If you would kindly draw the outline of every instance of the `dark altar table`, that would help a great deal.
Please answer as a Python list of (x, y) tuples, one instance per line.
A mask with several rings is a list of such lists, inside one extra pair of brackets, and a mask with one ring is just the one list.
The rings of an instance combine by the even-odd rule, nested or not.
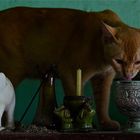
[(66, 133), (54, 132), (52, 131), (45, 134), (36, 134), (28, 133), (30, 134), (20, 132), (4, 133), (0, 133), (0, 140), (139, 140), (140, 138), (140, 133), (134, 134), (135, 133), (130, 133), (114, 132), (97, 132), (81, 133)]

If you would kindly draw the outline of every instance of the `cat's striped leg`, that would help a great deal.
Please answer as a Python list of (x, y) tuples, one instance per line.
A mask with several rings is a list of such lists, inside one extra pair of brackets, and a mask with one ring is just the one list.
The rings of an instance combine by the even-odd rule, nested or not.
[(120, 127), (119, 123), (117, 121), (111, 120), (111, 119), (108, 112), (109, 104), (110, 95), (110, 91), (112, 83), (112, 81), (114, 77), (114, 75), (115, 75), (113, 71), (108, 71), (106, 72), (105, 72), (95, 76), (92, 80), (91, 78), (91, 82), (93, 85), (94, 93), (96, 105), (96, 110), (97, 114), (101, 129), (106, 130), (118, 130)]

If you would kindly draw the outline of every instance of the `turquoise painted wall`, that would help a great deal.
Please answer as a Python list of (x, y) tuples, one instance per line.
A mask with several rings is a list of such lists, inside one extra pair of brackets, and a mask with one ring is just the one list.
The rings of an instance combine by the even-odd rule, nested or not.
[[(41, 7), (53, 7), (59, 8), (57, 7), (65, 8), (69, 8), (80, 9), (88, 11), (98, 11), (106, 9), (111, 9), (115, 11), (115, 12), (119, 14), (123, 21), (131, 26), (138, 27), (140, 27), (140, 9), (139, 4), (140, 6), (140, 0), (89, 0), (0, 0), (0, 10), (6, 9), (11, 7), (20, 6)], [(15, 113), (15, 120), (19, 120), (24, 111), (33, 95), (36, 91), (40, 82), (37, 80), (32, 80), (26, 79), (17, 87), (16, 92), (16, 97), (17, 99)], [(120, 121), (122, 124), (126, 122), (127, 118), (123, 116), (120, 114), (115, 106), (114, 99), (115, 92), (112, 87), (111, 106), (110, 104), (111, 109), (110, 113), (112, 117), (113, 118)], [(28, 112), (23, 121), (23, 123), (27, 124), (31, 123), (32, 120), (34, 115), (36, 106), (37, 104), (38, 99), (37, 97), (34, 103), (33, 103), (31, 108)], [(56, 83), (56, 92), (58, 99), (59, 105), (63, 104), (62, 103), (63, 97), (63, 89), (61, 85), (61, 81), (57, 80)], [(85, 93), (90, 96), (92, 94), (92, 90), (89, 82), (85, 87)]]

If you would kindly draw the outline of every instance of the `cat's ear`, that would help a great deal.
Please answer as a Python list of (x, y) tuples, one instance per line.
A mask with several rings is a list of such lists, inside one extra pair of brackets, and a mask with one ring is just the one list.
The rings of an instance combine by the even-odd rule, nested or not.
[(104, 43), (110, 43), (118, 41), (117, 40), (117, 38), (115, 37), (117, 33), (117, 29), (115, 27), (111, 27), (111, 26), (103, 22), (102, 23), (102, 38)]

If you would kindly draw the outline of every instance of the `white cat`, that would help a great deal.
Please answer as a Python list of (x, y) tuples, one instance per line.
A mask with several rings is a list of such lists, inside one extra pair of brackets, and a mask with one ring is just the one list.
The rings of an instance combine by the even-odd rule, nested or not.
[[(10, 128), (10, 129), (14, 128), (14, 117), (15, 101), (15, 93), (14, 88), (12, 84), (8, 78), (6, 77), (4, 73), (0, 73), (0, 131), (6, 128)], [(6, 125), (4, 128), (2, 125), (2, 117), (4, 112), (6, 112)]]

